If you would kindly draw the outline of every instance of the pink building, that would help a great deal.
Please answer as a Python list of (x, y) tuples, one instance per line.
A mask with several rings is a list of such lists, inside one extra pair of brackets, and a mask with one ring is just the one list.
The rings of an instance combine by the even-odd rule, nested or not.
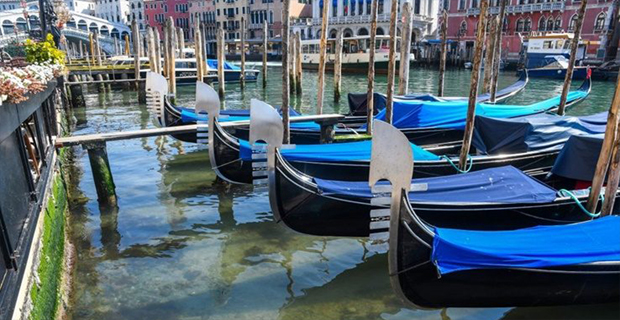
[(186, 40), (190, 34), (190, 30), (189, 9), (188, 0), (145, 0), (144, 2), (145, 22), (149, 25), (158, 29), (160, 33), (160, 36), (163, 36), (163, 27), (167, 18), (171, 16), (174, 20), (176, 27), (180, 27), (184, 29)]
[[(574, 0), (561, 1), (555, 0), (509, 0), (506, 10), (506, 16), (503, 27), (502, 50), (507, 51), (509, 60), (517, 60), (522, 47), (522, 43), (530, 35), (535, 33), (566, 32), (573, 32), (577, 16), (576, 13), (582, 1)], [(448, 11), (448, 38), (458, 42), (458, 48), (462, 58), (470, 60), (474, 44), (476, 28), (480, 11), (479, 6), (480, 0), (444, 0), (443, 5)], [(589, 57), (595, 57), (599, 49), (603, 49), (608, 35), (614, 0), (590, 0), (587, 7), (582, 29), (582, 38), (587, 44), (587, 52)], [(495, 14), (499, 12), (499, 5), (501, 0), (490, 0), (490, 11)]]

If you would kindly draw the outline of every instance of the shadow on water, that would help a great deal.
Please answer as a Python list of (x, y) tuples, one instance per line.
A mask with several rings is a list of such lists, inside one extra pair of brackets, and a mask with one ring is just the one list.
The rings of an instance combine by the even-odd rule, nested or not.
[[(393, 293), (388, 280), (386, 255), (370, 252), (364, 239), (314, 237), (297, 234), (274, 222), (270, 210), (266, 191), (248, 186), (230, 185), (219, 180), (209, 165), (207, 152), (194, 145), (181, 143), (170, 137), (164, 136), (108, 143), (108, 151), (119, 198), (118, 208), (99, 208), (86, 153), (76, 147), (74, 164), (69, 164), (76, 173), (71, 184), (76, 190), (71, 207), (71, 237), (78, 251), (75, 281), (75, 300), (71, 309), (73, 319), (300, 319), (503, 319), (548, 318), (604, 319), (617, 318), (613, 306), (588, 306), (580, 307), (416, 310), (406, 308)], [(136, 93), (116, 90), (108, 94), (97, 94), (95, 88), (89, 88), (83, 121), (74, 134), (153, 128), (153, 123), (145, 106), (137, 104)], [(227, 86), (226, 108), (247, 108), (250, 99), (259, 98), (278, 106), (280, 101), (280, 78), (274, 76), (265, 90), (260, 83), (248, 84), (245, 93), (239, 92), (238, 85)], [(601, 111), (609, 105), (613, 85), (595, 82), (592, 97), (570, 112), (577, 114)], [(534, 79), (526, 91), (513, 98), (510, 103), (528, 103), (557, 94), (558, 83)], [(292, 96), (295, 108), (306, 113), (312, 113), (316, 100), (316, 73), (305, 71), (303, 97)], [(412, 72), (411, 92), (435, 92), (436, 73), (421, 68)], [(451, 71), (447, 85), (449, 95), (465, 95), (468, 89), (461, 85), (469, 78), (469, 71)], [(366, 89), (365, 76), (343, 77), (343, 92), (360, 92)], [(326, 85), (326, 112), (347, 110), (345, 97), (335, 104), (330, 85)], [(177, 98), (181, 105), (192, 106), (194, 102), (193, 87), (180, 87)], [(508, 85), (516, 78), (512, 73), (500, 76), (500, 86)], [(381, 77), (377, 82), (378, 91), (384, 90), (385, 85)]]

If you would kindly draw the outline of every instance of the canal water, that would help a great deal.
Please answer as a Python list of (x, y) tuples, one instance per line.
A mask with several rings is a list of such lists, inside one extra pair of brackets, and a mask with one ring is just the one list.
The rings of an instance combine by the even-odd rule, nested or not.
[[(218, 181), (209, 164), (207, 152), (194, 145), (178, 142), (168, 136), (112, 142), (108, 143), (108, 152), (119, 201), (118, 209), (99, 209), (86, 151), (75, 148), (75, 162), (67, 165), (74, 171), (73, 186), (78, 195), (71, 204), (70, 231), (77, 253), (74, 294), (71, 309), (72, 319), (192, 319), (490, 319), (620, 319), (620, 304), (542, 308), (516, 308), (419, 310), (408, 308), (392, 293), (387, 273), (387, 255), (364, 239), (306, 236), (291, 231), (273, 221), (266, 190), (247, 186), (230, 185)], [(153, 124), (145, 106), (137, 104), (137, 93), (118, 90), (100, 95), (93, 86), (86, 95), (87, 108), (77, 116), (81, 122), (74, 134), (82, 134), (151, 128)], [(279, 106), (281, 99), (280, 68), (269, 68), (269, 84), (266, 90), (256, 83), (248, 84), (245, 92), (240, 92), (238, 85), (227, 84), (226, 109), (248, 108), (251, 97)], [(580, 115), (607, 110), (613, 93), (614, 83), (596, 82), (588, 100), (570, 110), (569, 114)], [(561, 82), (532, 79), (525, 91), (508, 101), (513, 104), (526, 104), (561, 93)], [(303, 98), (292, 97), (295, 107), (303, 113), (312, 114), (316, 103), (317, 73), (304, 72)], [(411, 73), (410, 92), (436, 92), (437, 72), (426, 69), (413, 69)], [(446, 73), (446, 95), (465, 96), (469, 88), (469, 71), (455, 70)], [(343, 92), (363, 92), (368, 84), (366, 75), (346, 75), (342, 81)], [(327, 76), (325, 112), (347, 112), (346, 97), (339, 103), (333, 103), (332, 76)], [(194, 99), (194, 87), (180, 87), (178, 96), (179, 103), (192, 106)], [(511, 71), (500, 76), (500, 88), (517, 80)], [(385, 77), (378, 76), (376, 89), (385, 93)]]

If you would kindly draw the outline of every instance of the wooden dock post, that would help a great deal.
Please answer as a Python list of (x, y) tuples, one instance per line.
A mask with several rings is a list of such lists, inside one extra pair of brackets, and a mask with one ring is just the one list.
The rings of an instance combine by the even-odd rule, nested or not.
[(289, 67), (289, 84), (290, 94), (295, 94), (296, 86), (295, 78), (296, 76), (296, 60), (295, 62), (296, 54), (296, 42), (294, 41), (295, 37), (294, 33), (289, 35), (290, 44), (288, 49)]
[(203, 76), (207, 76), (207, 60), (206, 60), (208, 56), (207, 47), (208, 40), (207, 33), (207, 28), (205, 24), (206, 23), (201, 23), (201, 31), (200, 29), (201, 37), (201, 48), (202, 58), (201, 63)]
[(446, 64), (447, 54), (447, 27), (448, 19), (447, 10), (444, 9), (442, 16), (441, 29), (441, 53), (439, 71), (439, 75), (438, 96), (443, 98), (444, 92), (444, 85)]
[(262, 82), (263, 88), (267, 88), (267, 65), (268, 43), (268, 27), (266, 19), (264, 22), (263, 29), (263, 45), (262, 66)]
[(609, 165), (607, 181), (607, 186), (605, 191), (605, 195), (601, 211), (601, 216), (606, 216), (611, 214), (613, 210), (616, 194), (618, 189), (618, 185), (620, 181), (620, 132), (616, 131), (615, 140), (613, 143), (613, 150), (611, 158), (611, 162)]
[(296, 65), (296, 94), (299, 96), (303, 95), (302, 94), (302, 74), (303, 76), (302, 67), (302, 58), (301, 51), (302, 53), (301, 42), (301, 38), (300, 33), (296, 33), (295, 36), (295, 51), (296, 59), (295, 57)]
[[(620, 100), (620, 75), (617, 79), (616, 87), (613, 99), (609, 109), (605, 133), (603, 142), (593, 177), (591, 189), (586, 207), (589, 212), (593, 212), (596, 210), (598, 199), (600, 193), (607, 174), (612, 151), (614, 147), (614, 141), (620, 139), (617, 134), (617, 130), (620, 128), (618, 121), (620, 116), (619, 112)], [(608, 182), (608, 188), (610, 187)], [(610, 200), (607, 197), (606, 200)]]
[(96, 63), (95, 58), (96, 53), (95, 52), (95, 47), (93, 33), (89, 32), (89, 38), (90, 50), (90, 54), (92, 59), (91, 64), (93, 64), (94, 65)]
[(283, 0), (282, 7), (282, 41), (281, 45), (282, 53), (282, 102), (281, 109), (283, 125), (283, 144), (290, 144), (290, 131), (289, 133), (290, 125), (289, 113), (290, 99), (290, 77), (289, 73), (290, 69), (290, 57), (289, 53), (290, 35), (290, 0)]
[(118, 38), (114, 38), (114, 55), (119, 55), (119, 51), (118, 49), (119, 43)]
[(115, 186), (107, 154), (106, 145), (105, 141), (100, 143), (84, 144), (82, 148), (87, 149), (98, 198), (99, 205), (113, 206), (117, 206), (117, 198), (115, 192)]
[(330, 5), (324, 1), (322, 11), (321, 34), (319, 50), (318, 82), (317, 107), (317, 114), (322, 114), (323, 105), (324, 85), (325, 69), (327, 54), (326, 50), (327, 42), (328, 30), (329, 9)]
[(153, 27), (151, 27), (152, 32), (153, 30), (154, 36), (154, 49), (153, 49), (156, 59), (156, 73), (161, 74), (162, 72), (162, 63), (161, 58), (162, 60), (161, 49), (161, 43), (160, 39), (159, 30)]
[(582, 0), (581, 5), (577, 13), (577, 20), (575, 24), (574, 37), (572, 41), (571, 52), (570, 54), (568, 67), (566, 71), (566, 75), (562, 92), (560, 102), (558, 109), (558, 115), (564, 115), (567, 99), (568, 93), (570, 89), (575, 62), (580, 38), (584, 15), (588, 0)]
[(489, 31), (491, 33), (487, 36), (486, 43), (486, 49), (485, 64), (483, 82), (483, 86), (482, 93), (490, 93), (491, 87), (491, 83), (493, 78), (495, 51), (495, 39), (497, 35), (497, 23), (498, 16), (494, 16), (488, 12), (487, 24), (489, 25)]
[(176, 49), (175, 32), (174, 21), (172, 17), (168, 18), (166, 26), (168, 35), (168, 46), (167, 50), (168, 54), (168, 70), (169, 84), (170, 86), (169, 91), (173, 97), (176, 97), (176, 70), (175, 61)]
[(374, 114), (374, 88), (375, 66), (375, 47), (376, 43), (377, 23), (378, 1), (372, 1), (371, 17), (370, 43), (369, 50), (369, 58), (368, 79), (367, 102), (367, 134), (371, 135), (372, 133)]
[(395, 52), (397, 44), (396, 37), (396, 29), (398, 6), (398, 0), (392, 0), (391, 3), (390, 30), (390, 39), (389, 58), (387, 74), (387, 97), (385, 119), (387, 123), (391, 124), (393, 119), (393, 105), (394, 92), (395, 70)]
[(126, 56), (130, 56), (130, 46), (129, 35), (127, 34), (125, 34), (125, 54)]
[(334, 72), (334, 101), (337, 102), (340, 100), (341, 92), (341, 84), (342, 62), (343, 40), (343, 31), (342, 29), (338, 31), (337, 38), (335, 44)]
[(194, 34), (195, 52), (197, 77), (197, 81), (204, 81), (204, 76), (202, 64), (203, 57), (202, 52), (202, 37), (200, 25), (200, 19), (198, 15), (194, 21)]
[(399, 95), (406, 95), (408, 91), (410, 64), (411, 40), (413, 12), (411, 2), (404, 2), (401, 11), (404, 22), (402, 27), (401, 36), (401, 45), (399, 69)]
[(219, 27), (217, 35), (217, 51), (218, 53), (217, 57), (218, 69), (217, 68), (218, 76), (218, 94), (221, 100), (225, 100), (225, 69), (224, 71), (225, 55), (224, 32), (222, 28), (223, 27)]
[(241, 30), (240, 34), (241, 38), (241, 64), (240, 85), (241, 89), (243, 90), (245, 86), (245, 68), (246, 38), (246, 22), (244, 18), (245, 17), (241, 17)]
[(501, 59), (502, 41), (503, 30), (505, 15), (506, 7), (508, 0), (501, 0), (500, 10), (498, 16), (498, 20), (499, 22), (496, 27), (497, 29), (497, 33), (495, 39), (495, 46), (493, 64), (493, 77), (491, 82), (490, 93), (490, 102), (495, 104), (496, 98), (497, 86), (499, 75)]
[(83, 42), (80, 42), (79, 45), (79, 56), (81, 60), (84, 56), (84, 46)]
[(179, 57), (180, 59), (184, 59), (185, 58), (185, 54), (183, 50), (184, 50), (185, 46), (185, 38), (184, 31), (181, 27), (177, 27), (176, 31), (177, 41), (177, 46), (179, 50)]
[(475, 45), (470, 87), (466, 125), (465, 129), (463, 142), (459, 159), (459, 164), (460, 170), (465, 171), (467, 168), (470, 148), (473, 135), (474, 123), (477, 100), (478, 85), (480, 74), (482, 51), (484, 45), (485, 25), (486, 15), (488, 7), (488, 0), (481, 0), (480, 5), (480, 13), (477, 28), (477, 32)]
[(157, 73), (157, 65), (155, 53), (157, 51), (154, 49), (155, 45), (153, 30), (151, 28), (147, 28), (147, 32), (146, 37), (149, 47), (148, 53), (149, 63), (150, 70), (155, 73)]
[[(78, 84), (73, 84), (69, 86), (69, 87), (71, 95), (71, 103), (73, 108), (76, 108), (85, 107), (85, 102), (83, 93), (82, 86)], [(79, 81), (77, 76), (73, 74), (72, 73), (69, 77), (69, 78), (71, 82), (77, 82)]]

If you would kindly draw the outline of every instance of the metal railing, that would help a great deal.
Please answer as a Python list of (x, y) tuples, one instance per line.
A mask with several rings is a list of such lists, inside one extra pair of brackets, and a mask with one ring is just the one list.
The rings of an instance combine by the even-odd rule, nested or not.
[[(554, 2), (552, 3), (526, 4), (521, 5), (509, 6), (506, 7), (506, 13), (509, 14), (528, 13), (544, 11), (563, 11), (565, 8), (565, 2)], [(467, 11), (467, 15), (480, 15), (480, 8), (468, 8)], [(490, 8), (490, 14), (498, 14), (501, 7), (497, 6)]]

